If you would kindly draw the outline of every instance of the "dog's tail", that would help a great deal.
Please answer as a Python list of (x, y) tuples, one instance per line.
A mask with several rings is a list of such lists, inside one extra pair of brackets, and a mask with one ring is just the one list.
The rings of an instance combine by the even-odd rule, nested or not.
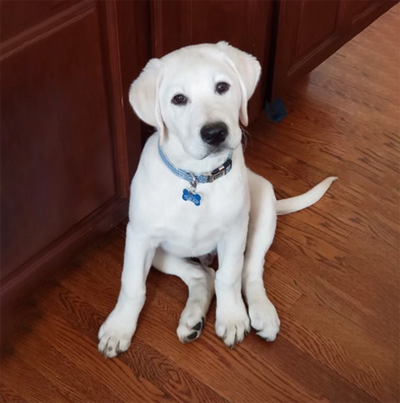
[(277, 214), (280, 215), (289, 214), (301, 210), (310, 206), (319, 201), (328, 189), (332, 183), (338, 177), (328, 177), (320, 183), (307, 192), (299, 196), (294, 197), (286, 199), (279, 200), (276, 202), (276, 206)]

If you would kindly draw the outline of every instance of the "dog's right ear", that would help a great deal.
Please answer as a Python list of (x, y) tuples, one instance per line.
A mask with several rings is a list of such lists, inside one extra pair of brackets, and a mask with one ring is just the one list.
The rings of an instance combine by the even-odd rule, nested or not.
[(151, 59), (147, 64), (140, 75), (131, 85), (129, 93), (129, 100), (135, 112), (141, 120), (157, 129), (162, 140), (164, 132), (164, 127), (159, 100), (159, 89), (161, 81), (161, 68), (162, 62), (158, 59)]

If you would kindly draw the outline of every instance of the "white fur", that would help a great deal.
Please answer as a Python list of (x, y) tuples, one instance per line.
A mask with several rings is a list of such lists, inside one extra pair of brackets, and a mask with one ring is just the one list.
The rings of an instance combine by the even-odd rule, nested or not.
[[(160, 59), (152, 59), (130, 89), (130, 101), (137, 115), (147, 123), (156, 127), (158, 131), (146, 143), (131, 188), (131, 197), (121, 289), (117, 304), (99, 331), (99, 350), (108, 358), (128, 349), (136, 327), (138, 317), (145, 301), (147, 275), (152, 264), (160, 271), (179, 276), (189, 287), (189, 297), (177, 330), (179, 339), (184, 342), (191, 341), (200, 335), (201, 329), (197, 331), (207, 312), (215, 290), (217, 298), (216, 333), (229, 347), (243, 340), (251, 325), (266, 340), (273, 341), (279, 331), (280, 322), (276, 311), (266, 294), (263, 282), (264, 257), (274, 238), (277, 215), (295, 211), (315, 203), (328, 188), (334, 178), (329, 178), (303, 196), (276, 202), (272, 184), (246, 168), (243, 156), (240, 123), (247, 125), (247, 102), (253, 93), (260, 75), (260, 65), (253, 56), (221, 42), (217, 44), (205, 44), (186, 47), (171, 53)], [(200, 207), (181, 199), (182, 191), (190, 185), (170, 172), (158, 155), (159, 141), (168, 157), (176, 167), (196, 173), (209, 172), (222, 164), (233, 151), (233, 165), (230, 173), (212, 183), (197, 185), (197, 192), (203, 196)], [(229, 135), (221, 146), (212, 148), (199, 137), (203, 125), (222, 120), (228, 127)], [(174, 105), (170, 100), (179, 92), (190, 99), (185, 107)], [(231, 85), (229, 91), (221, 96), (215, 92), (215, 85), (222, 81)], [(207, 266), (212, 259), (209, 253), (218, 252), (219, 268), (217, 272)], [(200, 257), (201, 265), (187, 259), (189, 257)], [(242, 297), (242, 288), (248, 304), (248, 313)]]

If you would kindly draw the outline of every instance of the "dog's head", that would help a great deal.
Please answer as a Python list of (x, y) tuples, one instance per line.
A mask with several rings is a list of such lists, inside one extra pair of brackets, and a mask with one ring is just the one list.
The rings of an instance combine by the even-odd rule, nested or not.
[(173, 52), (160, 59), (150, 60), (139, 77), (132, 84), (129, 95), (130, 102), (137, 115), (145, 122), (157, 128), (162, 142), (165, 135), (177, 136), (185, 151), (195, 159), (203, 159), (209, 155), (224, 150), (232, 150), (238, 147), (241, 141), (241, 132), (239, 121), (245, 126), (248, 124), (247, 103), (254, 91), (260, 76), (261, 68), (259, 62), (252, 56), (231, 46), (225, 42), (214, 44), (205, 44), (189, 46)]

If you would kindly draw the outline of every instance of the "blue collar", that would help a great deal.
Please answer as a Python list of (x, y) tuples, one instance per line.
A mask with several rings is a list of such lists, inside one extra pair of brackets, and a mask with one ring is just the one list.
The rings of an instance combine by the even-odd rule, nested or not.
[(220, 166), (209, 173), (195, 174), (189, 171), (186, 171), (175, 167), (162, 150), (160, 145), (158, 145), (159, 154), (162, 160), (169, 170), (173, 173), (180, 178), (189, 182), (202, 183), (212, 183), (217, 179), (229, 173), (232, 167), (232, 152), (230, 152), (228, 157), (226, 161)]

